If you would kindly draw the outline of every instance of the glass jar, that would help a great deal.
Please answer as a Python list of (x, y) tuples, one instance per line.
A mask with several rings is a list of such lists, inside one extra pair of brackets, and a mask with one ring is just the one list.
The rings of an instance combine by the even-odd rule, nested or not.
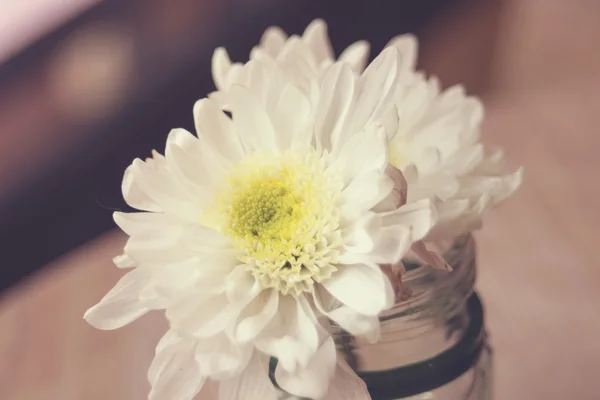
[[(403, 284), (412, 290), (412, 296), (407, 300), (400, 302), (380, 316), (381, 326), (381, 339), (376, 343), (370, 343), (334, 327), (333, 333), (339, 352), (365, 381), (373, 400), (395, 400), (400, 399), (423, 400), (487, 400), (491, 399), (492, 369), (492, 352), (487, 342), (483, 321), (483, 308), (473, 289), (475, 278), (475, 242), (470, 234), (457, 239), (443, 255), (454, 270), (449, 273), (412, 262), (405, 262), (407, 271), (403, 276)], [(282, 399), (294, 399), (283, 395)]]

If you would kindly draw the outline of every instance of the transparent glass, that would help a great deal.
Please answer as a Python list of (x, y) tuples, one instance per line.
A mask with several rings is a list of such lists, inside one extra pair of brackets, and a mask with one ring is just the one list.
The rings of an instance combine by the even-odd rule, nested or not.
[[(401, 399), (424, 400), (491, 400), (492, 373), (492, 354), (483, 329), (483, 312), (478, 299), (473, 294), (476, 268), (474, 239), (468, 234), (457, 239), (444, 253), (444, 257), (453, 268), (452, 272), (439, 271), (412, 261), (406, 261), (407, 272), (403, 276), (403, 284), (412, 290), (412, 296), (407, 300), (400, 302), (380, 316), (381, 326), (381, 339), (376, 343), (370, 343), (334, 327), (334, 336), (339, 352), (366, 382), (374, 400), (396, 400)], [(282, 396), (282, 399), (291, 400), (295, 398)]]

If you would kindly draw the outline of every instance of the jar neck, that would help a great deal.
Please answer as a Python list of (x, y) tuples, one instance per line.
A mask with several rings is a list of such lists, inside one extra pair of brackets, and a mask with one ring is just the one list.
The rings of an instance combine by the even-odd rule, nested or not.
[(475, 244), (471, 235), (460, 236), (443, 255), (454, 270), (450, 273), (412, 262), (406, 262), (407, 271), (403, 276), (403, 284), (412, 291), (412, 296), (408, 300), (402, 301), (380, 315), (381, 329), (381, 339), (376, 343), (369, 343), (365, 339), (352, 336), (341, 330), (335, 330), (334, 335), (339, 350), (356, 371), (372, 372), (396, 368), (419, 362), (434, 357), (454, 346), (462, 337), (469, 323), (466, 301), (472, 292), (475, 279)]

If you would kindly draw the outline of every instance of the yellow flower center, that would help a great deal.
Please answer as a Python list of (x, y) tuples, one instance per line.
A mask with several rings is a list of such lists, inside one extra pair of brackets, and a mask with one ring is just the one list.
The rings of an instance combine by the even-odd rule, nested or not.
[(280, 155), (252, 154), (230, 170), (226, 182), (216, 198), (214, 205), (207, 210), (213, 226), (231, 238), (238, 252), (238, 259), (247, 265), (249, 270), (265, 288), (274, 288), (285, 294), (291, 291), (297, 294), (312, 290), (314, 283), (329, 278), (336, 269), (335, 265), (343, 245), (339, 223), (337, 200), (342, 188), (341, 179), (334, 169), (327, 165), (327, 156), (313, 150), (307, 154), (288, 151)]
[(241, 189), (234, 192), (234, 197), (229, 214), (231, 232), (236, 236), (248, 240), (257, 240), (261, 242), (271, 241), (291, 238), (296, 227), (301, 220), (303, 215), (304, 196), (293, 189), (292, 176), (286, 171), (278, 171), (277, 176), (271, 176), (261, 177), (244, 185)]

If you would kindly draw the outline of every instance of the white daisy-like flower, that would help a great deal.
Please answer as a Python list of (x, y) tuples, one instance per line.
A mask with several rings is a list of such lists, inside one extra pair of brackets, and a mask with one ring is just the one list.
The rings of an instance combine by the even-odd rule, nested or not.
[(395, 291), (379, 265), (397, 263), (413, 244), (423, 238), (436, 220), (429, 199), (404, 204), (403, 188), (389, 174), (387, 145), (396, 128), (397, 112), (392, 102), (400, 71), (398, 51), (391, 47), (378, 56), (364, 72), (357, 76), (346, 63), (332, 63), (318, 73), (287, 74), (275, 62), (268, 65), (258, 61), (239, 68), (247, 82), (230, 85), (224, 92), (230, 114), (224, 113), (214, 99), (202, 99), (193, 107), (197, 136), (178, 128), (169, 133), (164, 157), (155, 152), (152, 158), (135, 160), (126, 170), (122, 187), (126, 203), (143, 212), (114, 214), (115, 221), (129, 237), (122, 256), (115, 258), (117, 267), (132, 268), (99, 303), (86, 312), (85, 318), (98, 329), (118, 329), (151, 310), (165, 310), (171, 328), (158, 345), (148, 377), (152, 385), (150, 399), (191, 399), (201, 391), (218, 391), (219, 400), (275, 399), (275, 390), (266, 373), (270, 356), (278, 360), (275, 376), (278, 385), (290, 393), (309, 398), (334, 398), (352, 386), (342, 383), (354, 375), (337, 357), (327, 323), (331, 319), (352, 334), (367, 334), (376, 339), (379, 325), (378, 314), (395, 303)]
[[(479, 99), (466, 95), (463, 86), (457, 85), (442, 91), (436, 77), (427, 78), (422, 74), (416, 73), (397, 88), (395, 98), (399, 113), (398, 131), (390, 143), (390, 163), (401, 170), (407, 182), (408, 202), (435, 196), (439, 199), (439, 219), (426, 238), (431, 241), (448, 242), (460, 235), (480, 227), (482, 215), (513, 194), (522, 182), (522, 168), (510, 173), (505, 163), (502, 151), (498, 149), (491, 151), (481, 143), (481, 126), (483, 119), (483, 105)], [(416, 41), (415, 46), (407, 47), (416, 53)]]
[[(454, 237), (480, 227), (482, 215), (511, 195), (522, 183), (522, 169), (508, 174), (501, 150), (490, 151), (480, 142), (480, 128), (483, 117), (483, 105), (477, 98), (466, 95), (463, 86), (455, 86), (443, 91), (435, 77), (427, 78), (423, 73), (415, 71), (417, 56), (417, 39), (409, 34), (393, 38), (388, 45), (397, 48), (401, 55), (402, 61), (395, 97), (399, 120), (396, 134), (392, 136), (389, 146), (391, 164), (402, 171), (408, 186), (408, 202), (435, 197), (440, 199), (438, 221), (426, 238), (432, 241), (451, 241)], [(268, 29), (256, 47), (250, 53), (250, 60), (260, 60), (264, 63), (281, 63), (292, 54), (318, 74), (322, 74), (335, 60), (325, 23), (316, 19), (306, 29), (302, 36), (287, 36), (281, 29), (274, 27)], [(247, 80), (239, 63), (232, 64), (225, 50), (219, 48), (213, 56), (213, 78), (218, 89), (224, 89), (237, 82)], [(342, 52), (338, 60), (347, 63), (356, 74), (362, 73), (369, 54), (369, 44), (363, 40), (351, 45)], [(298, 74), (296, 69), (288, 69), (289, 74)], [(216, 92), (213, 97), (225, 103)]]

